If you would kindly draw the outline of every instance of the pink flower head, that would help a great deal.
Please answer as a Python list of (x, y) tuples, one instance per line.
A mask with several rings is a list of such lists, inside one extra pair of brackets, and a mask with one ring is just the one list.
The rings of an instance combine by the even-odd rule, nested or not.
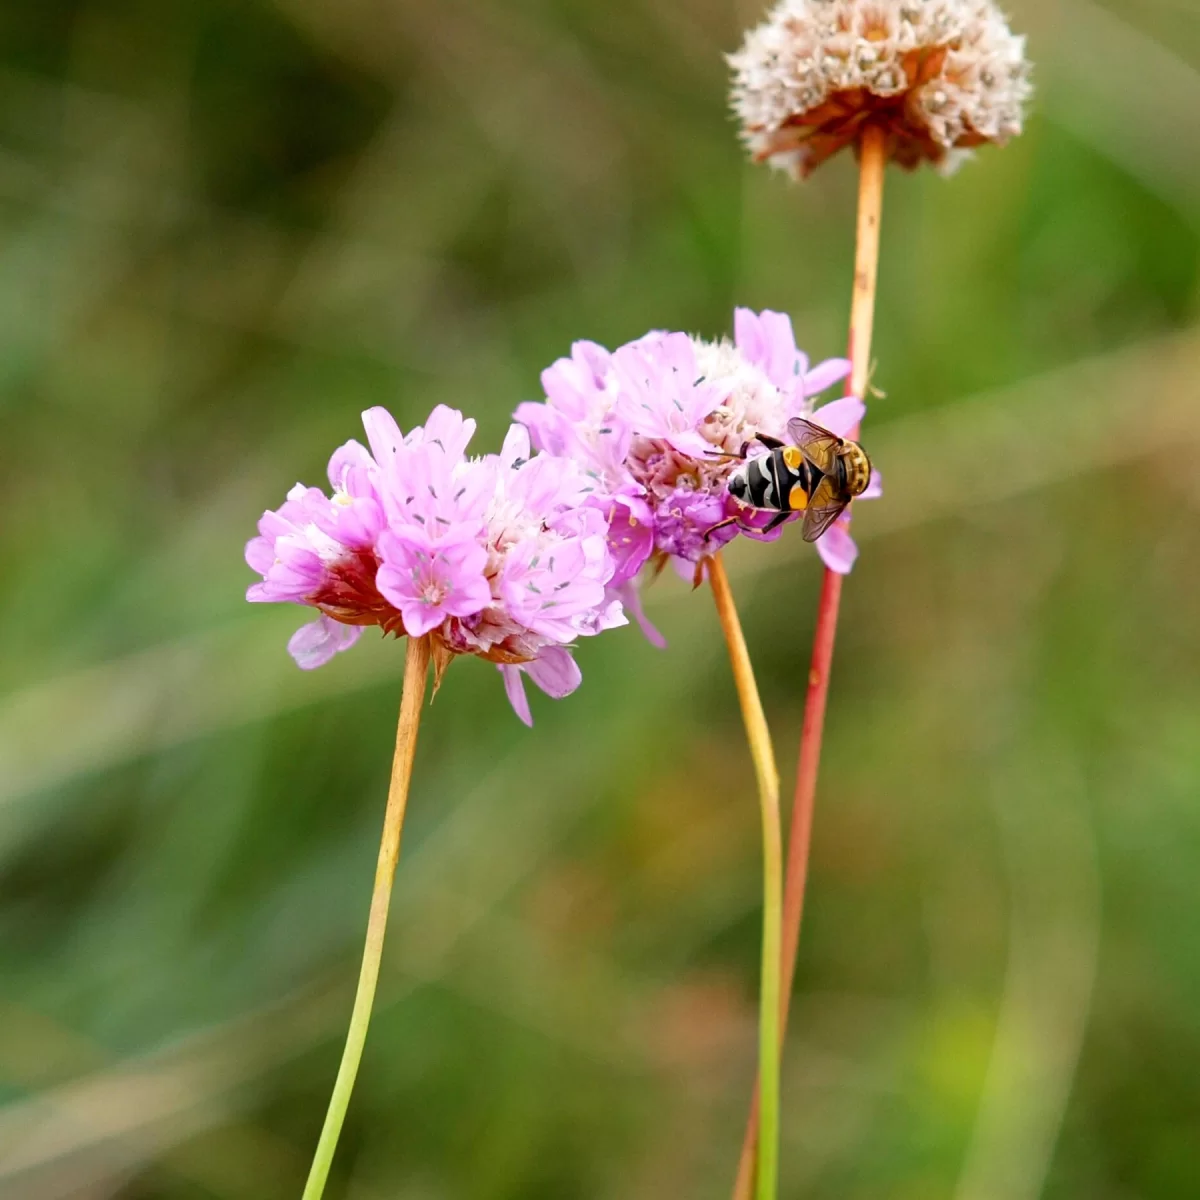
[[(705, 557), (740, 533), (772, 541), (782, 530), (764, 531), (776, 513), (747, 508), (729, 495), (726, 481), (744, 457), (767, 452), (758, 435), (785, 441), (790, 418), (807, 415), (842, 436), (860, 421), (864, 405), (856, 398), (842, 399), (813, 412), (812, 399), (850, 373), (846, 359), (832, 359), (814, 366), (796, 345), (790, 320), (784, 313), (735, 311), (735, 341), (708, 342), (679, 333), (651, 333), (610, 353), (593, 343), (575, 343), (570, 359), (561, 359), (542, 374), (545, 402), (521, 404), (515, 417), (528, 428), (534, 446), (573, 458), (595, 483), (594, 504), (607, 518), (609, 550), (617, 566), (609, 587), (641, 621), (634, 576), (646, 561), (672, 559), (688, 577)], [(834, 569), (849, 570), (849, 535), (840, 523), (818, 540), (818, 549)]]
[(581, 679), (569, 649), (575, 640), (627, 622), (614, 588), (617, 559), (609, 550), (608, 498), (575, 459), (531, 452), (528, 433), (519, 425), (510, 429), (502, 454), (469, 459), (465, 453), (475, 425), (454, 410), (439, 406), (424, 425), (404, 434), (384, 409), (370, 409), (363, 417), (370, 451), (353, 441), (336, 452), (329, 466), (333, 497), (297, 484), (280, 510), (265, 513), (245, 555), (264, 580), (248, 589), (249, 600), (298, 602), (319, 609), (320, 617), (294, 634), (288, 648), (301, 668), (316, 668), (357, 641), (362, 625), (379, 625), (385, 633), (433, 637), (443, 663), (455, 654), (472, 654), (495, 662), (503, 672), (507, 693), (522, 721), (531, 720), (521, 681), (526, 674), (552, 697), (567, 695)]

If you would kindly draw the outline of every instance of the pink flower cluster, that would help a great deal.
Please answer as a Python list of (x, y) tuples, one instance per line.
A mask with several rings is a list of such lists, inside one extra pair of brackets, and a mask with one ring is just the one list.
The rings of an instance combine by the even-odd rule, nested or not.
[[(627, 606), (653, 642), (662, 640), (642, 614), (635, 580), (644, 564), (672, 561), (688, 576), (739, 531), (770, 541), (781, 532), (762, 530), (775, 514), (747, 507), (729, 495), (727, 481), (743, 455), (766, 452), (757, 435), (786, 439), (789, 419), (803, 415), (842, 437), (856, 428), (865, 410), (861, 400), (848, 396), (813, 410), (812, 398), (846, 376), (850, 364), (835, 358), (811, 368), (783, 314), (738, 309), (734, 341), (705, 342), (682, 333), (652, 333), (612, 352), (586, 341), (542, 373), (546, 402), (521, 404), (499, 455), (466, 456), (476, 423), (441, 405), (406, 436), (382, 407), (362, 414), (369, 449), (352, 440), (335, 452), (328, 467), (332, 495), (297, 483), (281, 508), (264, 513), (245, 559), (263, 578), (247, 591), (250, 601), (299, 603), (321, 613), (292, 637), (288, 649), (301, 668), (318, 667), (355, 643), (366, 625), (390, 634), (431, 637), (438, 676), (454, 655), (473, 654), (498, 664), (517, 716), (531, 724), (523, 675), (556, 698), (573, 692), (582, 679), (570, 650), (576, 640), (626, 623)], [(831, 570), (849, 572), (858, 552), (842, 518), (816, 544)], [(880, 494), (877, 478), (863, 497)]]
[(607, 519), (591, 478), (570, 458), (541, 453), (532, 456), (528, 434), (520, 425), (511, 427), (501, 454), (469, 459), (465, 452), (476, 425), (454, 410), (438, 406), (425, 424), (404, 435), (382, 407), (362, 415), (370, 450), (353, 440), (334, 453), (328, 468), (332, 495), (296, 484), (281, 509), (265, 512), (246, 550), (247, 563), (264, 578), (247, 591), (250, 601), (299, 603), (317, 608), (322, 616), (293, 635), (288, 649), (301, 668), (316, 668), (356, 642), (364, 626), (377, 625), (386, 633), (433, 637), (435, 662), (443, 666), (455, 654), (473, 654), (497, 663), (515, 712), (525, 723), (532, 723), (522, 675), (556, 698), (571, 693), (582, 679), (569, 647), (579, 638), (627, 623), (620, 603), (610, 588), (617, 566), (607, 544)]
[[(786, 441), (788, 420), (802, 415), (842, 437), (852, 433), (866, 410), (860, 398), (846, 397), (813, 410), (812, 399), (849, 374), (849, 361), (834, 358), (813, 367), (796, 345), (790, 319), (782, 313), (737, 309), (734, 340), (706, 341), (681, 333), (653, 332), (612, 352), (592, 342), (576, 342), (570, 358), (560, 359), (541, 375), (546, 401), (520, 404), (514, 416), (529, 428), (535, 447), (575, 459), (593, 480), (609, 517), (610, 547), (617, 564), (614, 584), (626, 585), (646, 561), (671, 559), (690, 577), (703, 559), (741, 532), (768, 541), (783, 531), (760, 532), (775, 514), (745, 507), (728, 493), (727, 480), (743, 455), (765, 453), (758, 434)], [(848, 573), (858, 552), (842, 518), (816, 544), (829, 569)], [(632, 608), (636, 598), (627, 587), (621, 595)], [(863, 498), (880, 494), (877, 478)], [(738, 521), (713, 529), (730, 516)]]

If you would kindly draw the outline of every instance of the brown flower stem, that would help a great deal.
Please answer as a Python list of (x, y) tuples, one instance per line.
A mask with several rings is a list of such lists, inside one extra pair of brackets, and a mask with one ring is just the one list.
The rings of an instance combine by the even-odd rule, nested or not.
[[(826, 568), (822, 580), (807, 687), (789, 835), (783, 905), (780, 1038), (785, 1036), (799, 941), (824, 724), (843, 577)], [(886, 133), (876, 126), (866, 126), (861, 134), (855, 265), (850, 321), (849, 352), (852, 368), (845, 394), (863, 396), (868, 382), (874, 315), (886, 150)], [(759, 1124), (756, 1098), (748, 1120), (733, 1200), (749, 1200), (752, 1190), (756, 1140)]]
[(345, 1046), (329, 1105), (303, 1195), (303, 1200), (319, 1200), (323, 1193), (361, 1059), (377, 985), (392, 887), (400, 850), (403, 825), (430, 656), (429, 637), (408, 638), (400, 711), (382, 835), (379, 851), (362, 963)]
[(780, 1016), (782, 1011), (780, 990), (782, 871), (782, 845), (779, 778), (768, 728), (745, 641), (720, 553), (708, 560), (708, 575), (726, 643), (756, 776), (762, 822), (764, 896), (760, 996), (758, 1088), (756, 1094), (756, 1112), (762, 1112), (761, 1136), (757, 1141), (757, 1200), (775, 1200), (777, 1185), (778, 1165)]

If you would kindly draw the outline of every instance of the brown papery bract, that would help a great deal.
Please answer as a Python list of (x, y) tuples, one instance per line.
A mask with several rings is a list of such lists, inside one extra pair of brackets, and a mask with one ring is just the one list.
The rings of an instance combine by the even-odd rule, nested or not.
[(884, 131), (888, 159), (910, 169), (928, 161), (944, 170), (952, 169), (969, 149), (991, 142), (1002, 143), (1021, 132), (1024, 108), (1031, 91), (1023, 38), (1012, 35), (1001, 12), (988, 0), (782, 0), (729, 60), (735, 72), (731, 100), (752, 157), (805, 177), (843, 147), (855, 145), (868, 124)]

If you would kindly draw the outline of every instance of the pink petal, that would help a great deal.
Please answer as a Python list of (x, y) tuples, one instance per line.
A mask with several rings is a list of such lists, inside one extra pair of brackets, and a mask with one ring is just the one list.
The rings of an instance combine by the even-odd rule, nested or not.
[(272, 539), (260, 536), (247, 541), (245, 552), (245, 557), (247, 564), (261, 575), (265, 575), (274, 563), (275, 559), (274, 543)]
[(735, 345), (749, 361), (757, 363), (765, 357), (765, 340), (761, 333), (757, 314), (748, 308), (736, 307), (734, 315), (734, 329)]
[(328, 466), (328, 477), (332, 488), (336, 490), (343, 488), (348, 475), (353, 470), (373, 467), (373, 461), (365, 448), (358, 442), (352, 439), (337, 449), (331, 457)]
[(529, 460), (531, 456), (531, 451), (529, 430), (523, 424), (513, 424), (506, 435), (500, 455), (502, 464), (507, 468), (514, 468), (518, 463)]
[(522, 673), (519, 667), (512, 665), (499, 665), (498, 668), (503, 677), (507, 696), (514, 711), (520, 720), (528, 727), (532, 727), (533, 722), (522, 678)]
[(816, 548), (828, 570), (844, 575), (850, 573), (858, 554), (858, 549), (844, 522), (839, 520), (816, 541)]
[(802, 376), (800, 383), (804, 396), (811, 397), (818, 395), (837, 382), (847, 377), (851, 370), (851, 362), (846, 359), (830, 359), (819, 364)]
[(370, 448), (375, 459), (381, 466), (389, 461), (403, 440), (403, 436), (394, 418), (382, 406), (376, 406), (363, 412), (362, 419)]
[(555, 699), (562, 698), (576, 690), (582, 681), (581, 670), (568, 650), (560, 646), (549, 646), (544, 648), (535, 660), (524, 665), (524, 669), (534, 683), (545, 693)]
[(850, 437), (861, 422), (866, 410), (864, 403), (856, 397), (848, 396), (835, 400), (816, 409), (811, 416), (813, 423), (841, 437)]
[[(400, 611), (405, 631), (410, 637), (420, 637), (440, 626), (446, 618), (447, 614), (444, 607), (427, 603), (421, 600), (392, 600)], [(379, 576), (383, 577), (383, 567)]]
[(556, 453), (559, 443), (551, 444), (559, 427), (559, 415), (552, 410), (547, 403), (526, 401), (518, 405), (513, 415), (515, 421), (525, 426), (530, 432), (532, 443), (539, 449), (553, 449)]
[(289, 640), (287, 650), (301, 669), (310, 670), (323, 665), (338, 653), (352, 647), (361, 635), (363, 627), (341, 624), (322, 614), (318, 620), (302, 626)]
[(462, 413), (445, 405), (438, 404), (432, 411), (424, 426), (422, 439), (424, 444), (437, 444), (452, 459), (460, 459), (476, 428), (476, 422), (469, 418), (464, 419)]
[(797, 350), (790, 318), (785, 314), (769, 310), (757, 314), (747, 309), (734, 309), (735, 344), (746, 359), (761, 368), (777, 387), (790, 387), (798, 369), (801, 374), (807, 370), (807, 358)]
[(641, 591), (636, 580), (630, 579), (616, 591), (623, 605), (633, 616), (647, 640), (658, 649), (666, 649), (667, 640), (646, 616), (643, 609)]
[[(698, 563), (673, 554), (669, 556), (669, 564), (677, 576), (686, 583), (689, 587), (695, 584)], [(713, 535), (711, 542), (715, 542), (725, 530)]]
[(615, 587), (634, 577), (648, 558), (653, 549), (653, 515), (648, 505), (638, 497), (615, 497), (609, 510), (610, 524), (608, 535), (608, 546), (614, 565), (614, 571), (610, 584)]
[(709, 454), (713, 447), (695, 430), (674, 431), (666, 430), (658, 435), (682, 455), (704, 460)]
[(767, 345), (768, 352), (766, 366), (770, 375), (778, 381), (783, 381), (794, 371), (798, 356), (792, 324), (789, 315), (771, 310), (763, 310), (760, 314), (760, 319)]
[(351, 507), (336, 506), (333, 536), (347, 546), (358, 548), (373, 546), (386, 523), (382, 509), (376, 500), (366, 498), (355, 500)]

